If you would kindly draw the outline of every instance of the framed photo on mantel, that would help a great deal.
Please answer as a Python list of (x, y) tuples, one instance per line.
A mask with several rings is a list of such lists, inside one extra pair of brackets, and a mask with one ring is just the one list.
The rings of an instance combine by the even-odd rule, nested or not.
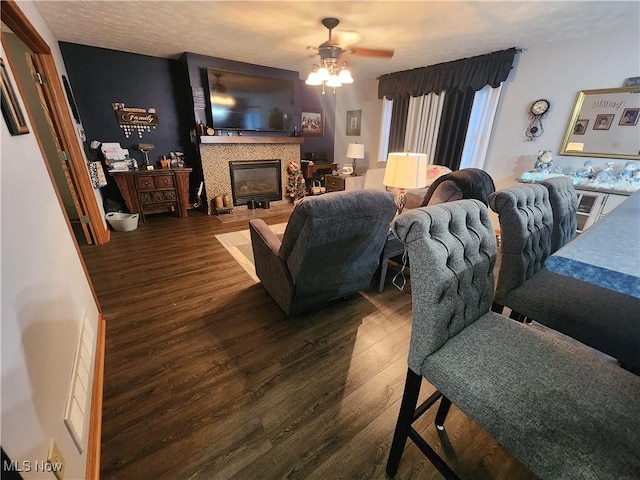
[(322, 110), (303, 108), (301, 112), (301, 132), (303, 136), (324, 136), (324, 114)]

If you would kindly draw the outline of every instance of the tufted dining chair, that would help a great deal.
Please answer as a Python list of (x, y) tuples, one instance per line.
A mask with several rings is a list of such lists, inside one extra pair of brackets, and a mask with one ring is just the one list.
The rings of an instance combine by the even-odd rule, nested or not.
[(498, 214), (501, 231), (501, 258), (492, 310), (501, 313), (506, 306), (511, 310), (510, 317), (519, 320), (526, 318), (563, 333), (583, 343), (617, 358), (622, 363), (635, 371), (640, 365), (640, 353), (636, 347), (640, 342), (640, 324), (636, 321), (640, 307), (640, 299), (549, 271), (543, 264), (551, 252), (553, 216), (547, 187), (537, 184), (521, 184), (495, 192), (489, 198), (489, 206)]
[(556, 177), (551, 177), (541, 181), (541, 185), (545, 186), (549, 193), (549, 200), (553, 215), (553, 224), (551, 236), (551, 253), (555, 252), (575, 237), (577, 229), (577, 219), (576, 215), (578, 203), (577, 195), (572, 181), (569, 177), (560, 176)]
[[(619, 478), (635, 478), (639, 467), (640, 430), (640, 378), (550, 332), (515, 322), (489, 310), (494, 286), (493, 269), (496, 259), (496, 239), (486, 206), (477, 200), (461, 200), (406, 211), (393, 222), (392, 229), (408, 249), (414, 271), (412, 278), (412, 320), (406, 380), (386, 467), (387, 476), (394, 477), (398, 471), (407, 440), (411, 440), (447, 480), (459, 478), (445, 460), (456, 457), (455, 447), (446, 444), (445, 419), (452, 404), (477, 423), (540, 479), (608, 478), (614, 470)], [(429, 434), (422, 436), (412, 423), (436, 406), (435, 423), (438, 435), (422, 423), (420, 428)], [(473, 433), (457, 426), (455, 435), (465, 443), (475, 441)], [(429, 383), (425, 400), (418, 406), (423, 377)]]

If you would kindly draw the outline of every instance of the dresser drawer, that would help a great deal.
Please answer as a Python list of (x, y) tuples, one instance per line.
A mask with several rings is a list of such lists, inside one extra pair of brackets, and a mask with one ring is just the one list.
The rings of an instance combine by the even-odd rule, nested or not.
[(143, 213), (146, 214), (161, 213), (174, 212), (178, 212), (178, 206), (176, 202), (168, 202), (166, 203), (158, 203), (146, 204), (142, 206)]
[(344, 179), (337, 176), (331, 175), (325, 175), (325, 184), (327, 191), (340, 191), (344, 190), (345, 185), (344, 184)]
[(156, 185), (154, 181), (154, 177), (149, 175), (150, 176), (144, 176), (140, 175), (135, 177), (136, 186), (138, 190), (152, 190), (156, 189)]
[(168, 190), (164, 191), (160, 190), (154, 190), (150, 191), (141, 191), (139, 194), (140, 204), (147, 204), (167, 202), (172, 202), (177, 200), (176, 193), (174, 190)]
[(164, 175), (160, 176), (156, 176), (155, 178), (155, 182), (156, 188), (161, 189), (173, 189), (174, 187), (174, 179), (172, 175)]

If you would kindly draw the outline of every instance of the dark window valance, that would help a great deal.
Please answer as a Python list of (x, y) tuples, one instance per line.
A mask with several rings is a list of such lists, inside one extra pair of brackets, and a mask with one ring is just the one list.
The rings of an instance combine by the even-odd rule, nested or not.
[(391, 100), (396, 97), (405, 98), (411, 96), (416, 97), (426, 95), (432, 92), (439, 94), (444, 90), (456, 89), (463, 92), (469, 88), (477, 91), (489, 85), (495, 88), (505, 81), (512, 66), (514, 57), (517, 51), (515, 47), (505, 50), (487, 54), (419, 68), (387, 74), (380, 77), (378, 89), (378, 98), (386, 97)]

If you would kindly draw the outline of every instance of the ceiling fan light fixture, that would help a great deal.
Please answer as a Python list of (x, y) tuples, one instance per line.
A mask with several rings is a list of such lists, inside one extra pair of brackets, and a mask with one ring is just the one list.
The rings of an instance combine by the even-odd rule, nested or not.
[(339, 79), (342, 84), (350, 84), (354, 82), (354, 80), (352, 76), (350, 71), (344, 66), (340, 71), (339, 76), (338, 74)]
[(320, 66), (317, 72), (318, 76), (319, 77), (321, 81), (325, 82), (329, 80), (330, 76), (330, 72), (328, 68), (326, 66), (322, 65), (323, 66)]
[(305, 82), (308, 85), (314, 86), (318, 86), (322, 84), (323, 83), (317, 71), (311, 71), (308, 76)]
[(325, 82), (328, 87), (332, 87), (334, 88), (342, 86), (342, 84), (339, 78), (339, 76), (334, 73), (330, 75), (329, 79)]

